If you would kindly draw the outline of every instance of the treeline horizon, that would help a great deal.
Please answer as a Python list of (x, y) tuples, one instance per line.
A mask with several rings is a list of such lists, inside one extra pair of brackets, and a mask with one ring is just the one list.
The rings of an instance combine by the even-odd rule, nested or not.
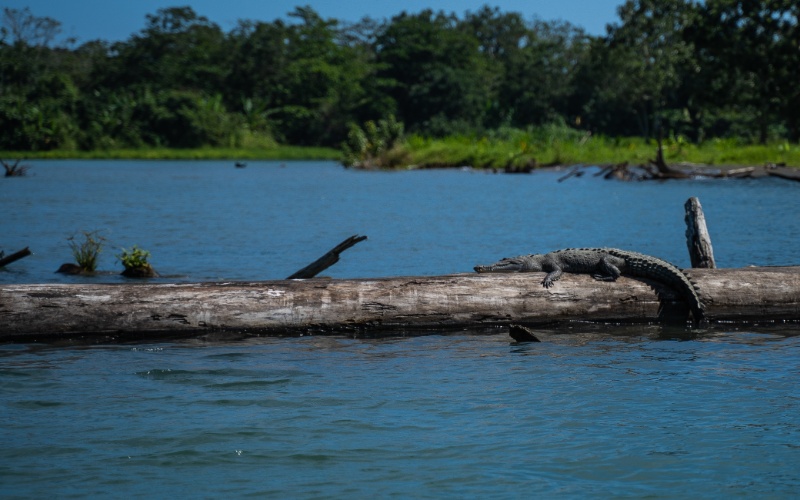
[(85, 150), (158, 147), (182, 148), (211, 147), (269, 148), (279, 144), (338, 147), (353, 126), (390, 117), (403, 125), (405, 132), (427, 137), (480, 134), (508, 128), (521, 129), (557, 125), (607, 137), (676, 137), (697, 143), (713, 138), (738, 138), (748, 142), (799, 141), (800, 130), (800, 3), (784, 0), (737, 1), (629, 0), (618, 8), (619, 20), (607, 26), (607, 34), (595, 37), (568, 22), (533, 19), (487, 6), (461, 15), (431, 10), (351, 23), (322, 18), (311, 7), (298, 7), (285, 18), (271, 21), (243, 20), (227, 32), (189, 7), (164, 8), (147, 15), (142, 30), (119, 42), (54, 43), (62, 30), (59, 20), (34, 15), (29, 9), (4, 9), (0, 48), (0, 151)]

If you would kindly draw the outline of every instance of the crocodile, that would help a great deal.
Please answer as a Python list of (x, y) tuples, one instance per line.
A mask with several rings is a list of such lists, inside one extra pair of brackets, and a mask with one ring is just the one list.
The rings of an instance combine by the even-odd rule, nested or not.
[(504, 272), (547, 272), (541, 283), (546, 288), (550, 288), (565, 273), (590, 273), (593, 278), (604, 281), (615, 281), (621, 274), (655, 280), (674, 288), (682, 294), (690, 306), (695, 325), (703, 321), (705, 307), (699, 296), (696, 286), (682, 270), (667, 261), (640, 253), (613, 248), (571, 248), (543, 254), (533, 254), (503, 259), (494, 264), (474, 267), (477, 273)]

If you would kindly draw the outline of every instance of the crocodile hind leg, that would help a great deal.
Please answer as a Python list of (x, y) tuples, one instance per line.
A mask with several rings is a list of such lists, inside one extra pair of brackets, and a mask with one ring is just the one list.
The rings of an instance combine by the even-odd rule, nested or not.
[(624, 260), (611, 256), (602, 256), (597, 266), (596, 272), (592, 274), (593, 278), (600, 281), (615, 281), (622, 274), (618, 266), (619, 265), (624, 266)]

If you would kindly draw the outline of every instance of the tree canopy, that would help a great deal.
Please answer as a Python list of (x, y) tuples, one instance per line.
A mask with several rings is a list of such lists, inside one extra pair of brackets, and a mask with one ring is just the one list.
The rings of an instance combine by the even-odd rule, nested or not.
[(606, 136), (680, 135), (697, 142), (710, 137), (734, 137), (763, 142), (772, 139), (797, 141), (800, 136), (800, 3), (787, 0), (628, 0), (618, 9), (619, 19), (603, 36), (591, 36), (570, 23), (546, 21), (488, 7), (461, 15), (431, 10), (400, 14), (388, 20), (364, 19), (356, 24), (323, 18), (310, 7), (300, 7), (277, 21), (241, 20), (228, 33), (189, 7), (167, 7), (145, 17), (143, 29), (122, 42), (92, 41), (77, 45), (72, 41), (57, 43), (61, 23), (26, 10), (3, 9), (0, 45), (0, 150), (89, 149), (131, 147), (266, 146), (280, 142), (288, 144), (338, 146), (353, 125), (396, 117), (408, 132), (429, 136), (486, 132), (506, 127), (521, 128), (557, 123)]

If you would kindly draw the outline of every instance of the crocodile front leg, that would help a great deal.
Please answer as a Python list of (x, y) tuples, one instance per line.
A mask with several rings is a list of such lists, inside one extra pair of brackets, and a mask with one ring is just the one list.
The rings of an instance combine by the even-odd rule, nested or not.
[(554, 283), (560, 279), (563, 274), (561, 267), (556, 266), (549, 269), (545, 269), (545, 271), (549, 271), (541, 283), (544, 287), (549, 289)]

